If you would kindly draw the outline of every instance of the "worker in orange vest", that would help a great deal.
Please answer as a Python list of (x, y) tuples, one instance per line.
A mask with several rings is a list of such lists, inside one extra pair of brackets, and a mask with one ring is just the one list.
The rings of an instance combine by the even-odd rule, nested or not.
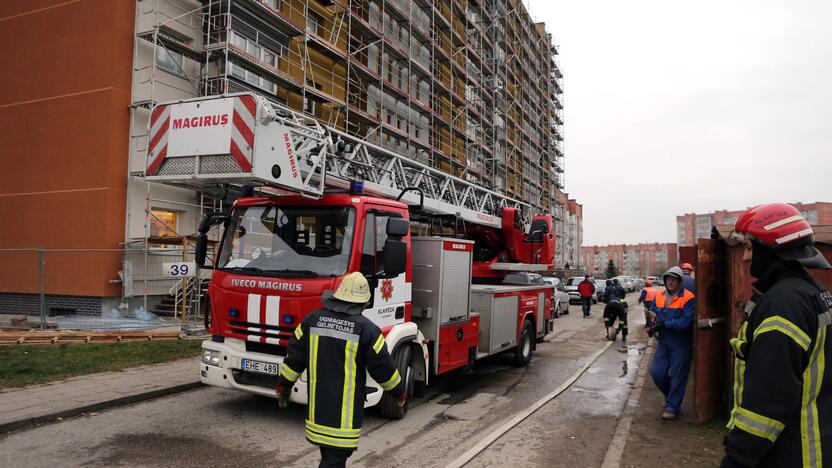
[(645, 287), (642, 289), (641, 294), (638, 300), (638, 304), (643, 304), (644, 308), (645, 326), (647, 328), (649, 320), (649, 315), (648, 313), (653, 304), (656, 295), (658, 291), (653, 285), (653, 281), (648, 279), (644, 281)]

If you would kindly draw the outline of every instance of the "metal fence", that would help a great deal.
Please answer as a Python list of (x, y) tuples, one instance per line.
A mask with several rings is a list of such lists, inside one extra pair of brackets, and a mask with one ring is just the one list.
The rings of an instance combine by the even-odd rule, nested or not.
[(128, 248), (124, 249), (66, 249), (42, 248), (0, 249), (0, 327), (9, 328), (108, 329), (135, 329), (180, 326), (192, 329), (201, 327), (204, 293), (211, 273), (210, 269), (199, 269), (193, 262), (193, 248), (186, 246)]

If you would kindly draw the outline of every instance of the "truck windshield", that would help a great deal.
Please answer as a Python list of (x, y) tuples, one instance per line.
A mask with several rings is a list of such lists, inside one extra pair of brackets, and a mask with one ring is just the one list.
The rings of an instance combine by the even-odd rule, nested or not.
[(226, 229), (217, 264), (219, 269), (252, 275), (286, 277), (331, 277), (343, 275), (348, 267), (355, 223), (355, 210), (350, 207), (304, 207), (250, 206), (235, 209)]

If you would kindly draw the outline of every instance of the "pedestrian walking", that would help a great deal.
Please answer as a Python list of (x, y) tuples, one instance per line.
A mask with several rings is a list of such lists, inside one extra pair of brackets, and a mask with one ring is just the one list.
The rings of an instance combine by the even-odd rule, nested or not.
[(596, 290), (595, 284), (590, 275), (585, 275), (585, 278), (577, 287), (579, 294), (584, 318), (589, 317), (591, 313), (592, 300)]
[[(628, 334), (627, 311), (627, 305), (626, 301), (622, 299), (618, 299), (607, 303), (604, 310), (604, 321), (607, 332), (607, 339), (611, 341), (615, 341), (619, 332), (621, 333), (623, 342), (626, 342)], [(618, 320), (618, 327), (614, 326)]]
[(291, 388), (304, 371), (308, 370), (308, 395), (307, 416), (305, 424), (307, 441), (320, 447), (321, 459), (319, 467), (344, 467), (347, 460), (358, 446), (363, 418), (367, 372), (383, 389), (398, 398), (399, 406), (406, 409), (406, 394), (401, 377), (388, 351), (381, 330), (361, 313), (371, 298), (368, 282), (361, 273), (355, 272), (348, 275), (342, 280), (334, 294), (330, 291), (325, 292), (322, 298), (323, 307), (309, 314), (295, 330), (289, 342), (287, 357), (281, 365), (276, 387), (276, 391), (281, 409), (286, 406)]
[(684, 263), (680, 266), (683, 272), (683, 282), (682, 286), (687, 290), (691, 291), (692, 293), (696, 294), (696, 283), (694, 275), (694, 270), (693, 266), (689, 263)]
[(736, 222), (735, 231), (751, 249), (750, 275), (758, 280), (753, 284), (753, 295), (745, 310), (747, 315), (731, 345), (734, 355), (733, 407), (728, 424), (730, 431), (725, 443), (725, 456), (721, 464), (722, 468), (745, 467), (819, 467), (832, 465), (832, 373), (824, 368), (832, 362), (832, 341), (829, 336), (832, 322), (832, 295), (806, 272), (806, 268), (831, 269), (830, 264), (814, 245), (814, 231), (797, 209), (788, 204), (776, 203), (754, 207), (742, 214)]
[(662, 418), (668, 420), (678, 419), (691, 365), (695, 295), (682, 286), (683, 271), (676, 265), (667, 271), (663, 277), (666, 289), (657, 294), (648, 315), (651, 321), (648, 333), (657, 337), (658, 343), (649, 371), (655, 384), (665, 396), (665, 402)]
[(658, 289), (654, 287), (652, 280), (648, 279), (644, 281), (645, 286), (642, 290), (639, 298), (638, 303), (643, 305), (644, 309), (645, 327), (649, 326), (649, 312), (651, 307), (654, 302)]

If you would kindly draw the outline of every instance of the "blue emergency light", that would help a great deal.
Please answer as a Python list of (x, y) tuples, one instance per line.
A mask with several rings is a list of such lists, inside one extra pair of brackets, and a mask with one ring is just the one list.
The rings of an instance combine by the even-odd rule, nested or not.
[(352, 195), (363, 195), (364, 185), (364, 181), (354, 180), (353, 179), (350, 183), (349, 193)]
[(283, 318), (283, 322), (289, 324), (293, 323), (294, 321), (294, 317), (290, 316), (284, 316)]
[(229, 309), (228, 313), (230, 317), (238, 317), (239, 315), (239, 310), (234, 308), (230, 309)]

